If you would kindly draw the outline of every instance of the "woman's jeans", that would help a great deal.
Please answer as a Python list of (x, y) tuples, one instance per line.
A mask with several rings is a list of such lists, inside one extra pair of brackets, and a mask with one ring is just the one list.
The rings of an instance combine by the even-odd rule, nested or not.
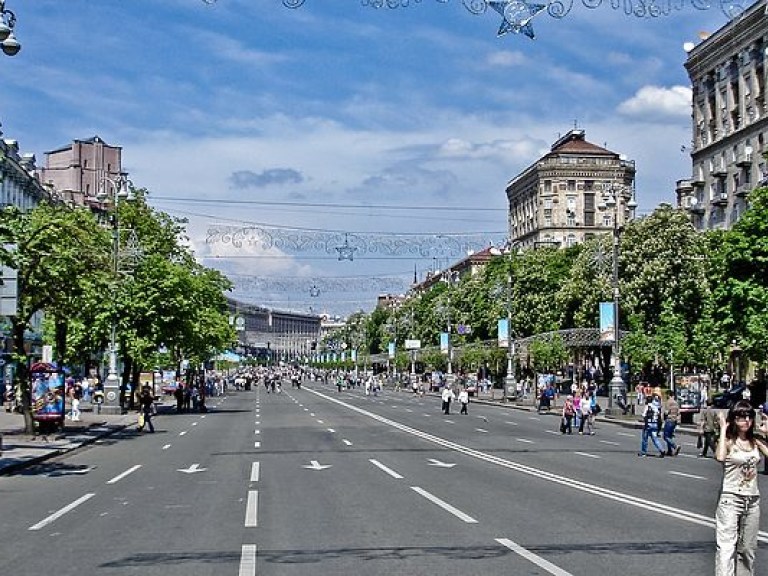
[(658, 451), (663, 454), (665, 451), (662, 447), (660, 442), (657, 437), (658, 427), (656, 423), (650, 423), (642, 430), (641, 449), (641, 454), (647, 454), (648, 441), (649, 437)]
[(759, 496), (745, 496), (723, 493), (720, 497), (716, 513), (716, 543), (715, 576), (754, 576), (754, 562), (757, 546), (760, 515), (760, 509)]

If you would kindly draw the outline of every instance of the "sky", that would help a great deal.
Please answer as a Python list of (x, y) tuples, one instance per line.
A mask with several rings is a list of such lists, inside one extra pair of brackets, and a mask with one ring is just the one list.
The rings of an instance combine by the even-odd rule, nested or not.
[(33, 152), (42, 166), (45, 152), (95, 135), (123, 149), (123, 165), (135, 186), (147, 189), (153, 207), (186, 220), (189, 242), (200, 263), (226, 273), (234, 282), (234, 298), (275, 309), (345, 316), (357, 310), (371, 311), (379, 293), (404, 293), (414, 279), (461, 259), (468, 251), (503, 242), (507, 233), (505, 184), (548, 151), (556, 139), (575, 127), (585, 130), (587, 140), (636, 160), (636, 197), (641, 215), (663, 202), (674, 203), (675, 181), (690, 177), (691, 97), (683, 46), (729, 21), (717, 3), (703, 11), (704, 0), (669, 0), (678, 8), (658, 17), (628, 16), (624, 6), (644, 6), (636, 0), (615, 1), (621, 9), (574, 0), (561, 19), (542, 11), (530, 21), (536, 38), (514, 33), (498, 34), (504, 18), (491, 8), (474, 15), (466, 6), (482, 7), (482, 0), (413, 0), (393, 9), (371, 7), (375, 0), (307, 0), (297, 8), (288, 8), (279, 0), (45, 0), (5, 0), (17, 17), (15, 32), (23, 47), (17, 57), (0, 56), (0, 118), (4, 138), (18, 140), (21, 152)]

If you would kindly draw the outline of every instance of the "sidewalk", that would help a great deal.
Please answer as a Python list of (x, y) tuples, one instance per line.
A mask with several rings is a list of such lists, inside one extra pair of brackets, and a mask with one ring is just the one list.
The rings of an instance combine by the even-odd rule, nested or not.
[(24, 433), (24, 419), (21, 414), (6, 412), (4, 408), (0, 413), (0, 435), (2, 439), (2, 451), (0, 455), (0, 476), (9, 474), (26, 467), (94, 442), (98, 439), (137, 423), (137, 412), (130, 412), (124, 415), (116, 414), (97, 414), (89, 410), (83, 410), (80, 421), (74, 422), (66, 419), (64, 431), (46, 436), (41, 435), (31, 436)]

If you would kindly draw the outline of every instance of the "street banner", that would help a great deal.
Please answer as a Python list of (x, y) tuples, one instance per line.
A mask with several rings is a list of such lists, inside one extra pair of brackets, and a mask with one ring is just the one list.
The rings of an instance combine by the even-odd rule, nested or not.
[(600, 314), (600, 342), (614, 342), (614, 331), (615, 323), (613, 302), (600, 302), (599, 306)]
[(346, 361), (346, 351), (342, 351), (341, 354), (341, 361), (344, 362)]
[(351, 353), (351, 360), (356, 363), (357, 361), (357, 350), (352, 350)]
[(440, 332), (440, 351), (444, 354), (448, 354), (449, 348), (449, 332)]
[(499, 348), (505, 348), (505, 349), (509, 347), (509, 318), (503, 318), (498, 320), (498, 327), (497, 331), (498, 345)]
[(388, 345), (388, 356), (391, 360), (395, 358), (395, 342), (389, 342)]

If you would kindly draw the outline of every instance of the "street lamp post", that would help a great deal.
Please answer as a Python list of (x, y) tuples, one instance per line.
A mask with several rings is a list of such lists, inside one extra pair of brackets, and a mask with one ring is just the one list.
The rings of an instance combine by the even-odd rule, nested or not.
[[(112, 228), (112, 271), (115, 282), (119, 282), (120, 268), (120, 248), (119, 207), (120, 201), (134, 200), (129, 188), (130, 184), (126, 173), (121, 173), (119, 179), (113, 179), (104, 174), (99, 183), (99, 189), (96, 198), (102, 206), (112, 200), (113, 216), (111, 220)], [(117, 341), (116, 337), (117, 325), (116, 320), (113, 316), (110, 331), (109, 356), (108, 372), (104, 385), (105, 401), (104, 408), (108, 411), (115, 408), (116, 404), (123, 406), (122, 389), (120, 378), (117, 371)]]
[(10, 10), (5, 8), (5, 0), (0, 0), (0, 46), (5, 54), (9, 56), (15, 56), (21, 50), (21, 45), (15, 36), (13, 31), (16, 23), (16, 15)]
[(508, 347), (507, 352), (507, 372), (504, 385), (503, 398), (506, 401), (509, 389), (516, 391), (516, 379), (514, 362), (515, 350), (515, 344), (512, 327), (512, 315), (513, 277), (514, 255), (519, 246), (517, 242), (510, 241), (507, 245), (507, 249), (509, 256), (509, 270), (508, 277), (506, 310), (507, 312), (507, 343)]
[(609, 408), (613, 408), (613, 404), (616, 399), (624, 390), (625, 385), (621, 373), (621, 353), (619, 315), (619, 302), (620, 298), (619, 279), (620, 234), (619, 215), (623, 205), (627, 217), (631, 216), (632, 211), (637, 207), (633, 197), (626, 199), (622, 193), (622, 188), (613, 186), (604, 201), (604, 206), (613, 210), (612, 253), (612, 278), (613, 330), (612, 362), (613, 366), (613, 375), (609, 384), (609, 393), (608, 404)]

